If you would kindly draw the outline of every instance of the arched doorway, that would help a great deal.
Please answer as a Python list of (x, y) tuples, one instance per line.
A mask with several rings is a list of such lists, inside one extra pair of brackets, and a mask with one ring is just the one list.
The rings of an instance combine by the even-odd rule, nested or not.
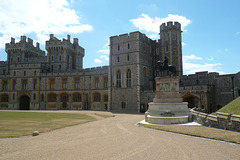
[(29, 110), (30, 108), (30, 100), (29, 96), (25, 95), (22, 95), (20, 98), (20, 110)]
[(198, 99), (199, 99), (197, 96), (191, 93), (187, 93), (182, 96), (183, 100), (183, 102), (188, 102), (188, 108), (191, 108), (198, 107), (198, 104), (196, 104)]

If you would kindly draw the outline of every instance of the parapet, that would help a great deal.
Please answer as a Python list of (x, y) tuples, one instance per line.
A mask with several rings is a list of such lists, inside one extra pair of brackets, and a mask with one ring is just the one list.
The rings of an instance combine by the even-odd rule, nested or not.
[(73, 41), (73, 43), (71, 43), (70, 36), (71, 35), (67, 35), (67, 39), (63, 38), (63, 40), (59, 40), (58, 38), (54, 37), (54, 34), (50, 34), (50, 38), (47, 42), (46, 40), (46, 50), (53, 49), (51, 48), (55, 49), (54, 48), (62, 47), (66, 49), (74, 50), (74, 51), (79, 53), (83, 55), (84, 57), (84, 52), (85, 52), (84, 48), (80, 46), (78, 42), (78, 38), (74, 38)]
[(168, 21), (166, 25), (166, 23), (162, 23), (160, 26), (160, 32), (166, 30), (172, 29), (181, 30), (181, 24), (178, 22), (169, 21), (169, 23)]
[(138, 31), (134, 31), (136, 32), (132, 32), (124, 34), (114, 36), (110, 37), (110, 43), (121, 43), (130, 41), (139, 40), (145, 41), (148, 42), (154, 42), (153, 40), (149, 38), (144, 34)]
[(15, 38), (11, 37), (11, 39), (10, 43), (6, 43), (5, 46), (5, 51), (8, 53), (10, 51), (18, 50), (27, 51), (33, 52), (41, 56), (45, 56), (45, 52), (44, 51), (40, 49), (40, 45), (37, 41), (36, 46), (33, 45), (33, 40), (30, 38), (28, 38), (24, 35), (20, 37), (20, 41), (17, 43), (15, 42)]

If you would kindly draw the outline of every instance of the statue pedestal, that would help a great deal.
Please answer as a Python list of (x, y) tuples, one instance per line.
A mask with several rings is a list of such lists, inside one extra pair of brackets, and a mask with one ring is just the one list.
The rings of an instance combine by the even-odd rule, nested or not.
[(146, 113), (145, 114), (145, 121), (150, 123), (159, 124), (175, 124), (186, 123), (189, 121), (190, 115), (187, 102), (182, 102), (182, 99), (179, 93), (179, 77), (157, 77), (155, 78), (156, 82), (156, 94), (154, 100), (153, 98), (153, 102), (149, 103), (149, 107)]

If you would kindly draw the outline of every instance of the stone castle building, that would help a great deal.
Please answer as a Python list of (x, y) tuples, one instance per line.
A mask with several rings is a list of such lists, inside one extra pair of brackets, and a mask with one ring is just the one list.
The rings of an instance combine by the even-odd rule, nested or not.
[(5, 50), (7, 54), (7, 61), (0, 62), (0, 109), (25, 109), (35, 110), (50, 109), (69, 109), (80, 110), (84, 109), (95, 110), (105, 110), (121, 112), (146, 112), (148, 103), (152, 101), (155, 94), (155, 89), (156, 65), (158, 60), (163, 61), (166, 56), (169, 60), (169, 64), (176, 66), (177, 74), (181, 77), (180, 84), (180, 90), (183, 100), (188, 102), (190, 108), (196, 107), (200, 110), (207, 112), (212, 112), (223, 106), (235, 98), (240, 95), (240, 73), (225, 75), (220, 75), (217, 73), (199, 72), (192, 75), (183, 75), (182, 54), (181, 25), (177, 22), (168, 22), (160, 25), (160, 38), (158, 41), (149, 39), (144, 33), (136, 32), (110, 37), (110, 49), (109, 66), (83, 69), (82, 61), (85, 54), (84, 49), (78, 43), (78, 39), (74, 38), (72, 43), (68, 34), (67, 39), (59, 40), (52, 33), (46, 44), (47, 56), (39, 47), (39, 42), (34, 47), (32, 39), (21, 36), (20, 42), (16, 43), (14, 38), (11, 38), (11, 42), (6, 44)]

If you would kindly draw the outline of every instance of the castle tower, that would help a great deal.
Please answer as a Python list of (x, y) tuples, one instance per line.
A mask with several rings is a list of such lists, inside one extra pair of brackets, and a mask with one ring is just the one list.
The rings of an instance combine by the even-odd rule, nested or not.
[(83, 65), (83, 59), (85, 52), (84, 48), (81, 47), (78, 43), (78, 39), (76, 38), (73, 39), (73, 43), (71, 43), (70, 39), (70, 35), (67, 36), (67, 39), (63, 39), (62, 41), (58, 39), (52, 34), (50, 34), (50, 38), (49, 41), (46, 41), (46, 50), (48, 51), (47, 58), (47, 62), (49, 63), (50, 67), (50, 72), (63, 72), (82, 69)]
[(162, 62), (164, 61), (164, 57), (167, 57), (169, 61), (169, 65), (172, 65), (176, 67), (178, 76), (182, 76), (183, 75), (182, 56), (182, 48), (181, 29), (181, 24), (177, 22), (167, 22), (167, 24), (163, 23), (160, 27), (160, 40), (158, 45), (160, 54), (158, 55), (160, 56), (159, 58)]
[(141, 98), (141, 91), (145, 89), (150, 89), (150, 84), (149, 82), (152, 78), (152, 64), (153, 54), (155, 51), (155, 44), (156, 42), (150, 39), (144, 34), (137, 31), (122, 35), (110, 37), (110, 49), (109, 72), (109, 107), (111, 107), (111, 110), (123, 112), (140, 112)]

